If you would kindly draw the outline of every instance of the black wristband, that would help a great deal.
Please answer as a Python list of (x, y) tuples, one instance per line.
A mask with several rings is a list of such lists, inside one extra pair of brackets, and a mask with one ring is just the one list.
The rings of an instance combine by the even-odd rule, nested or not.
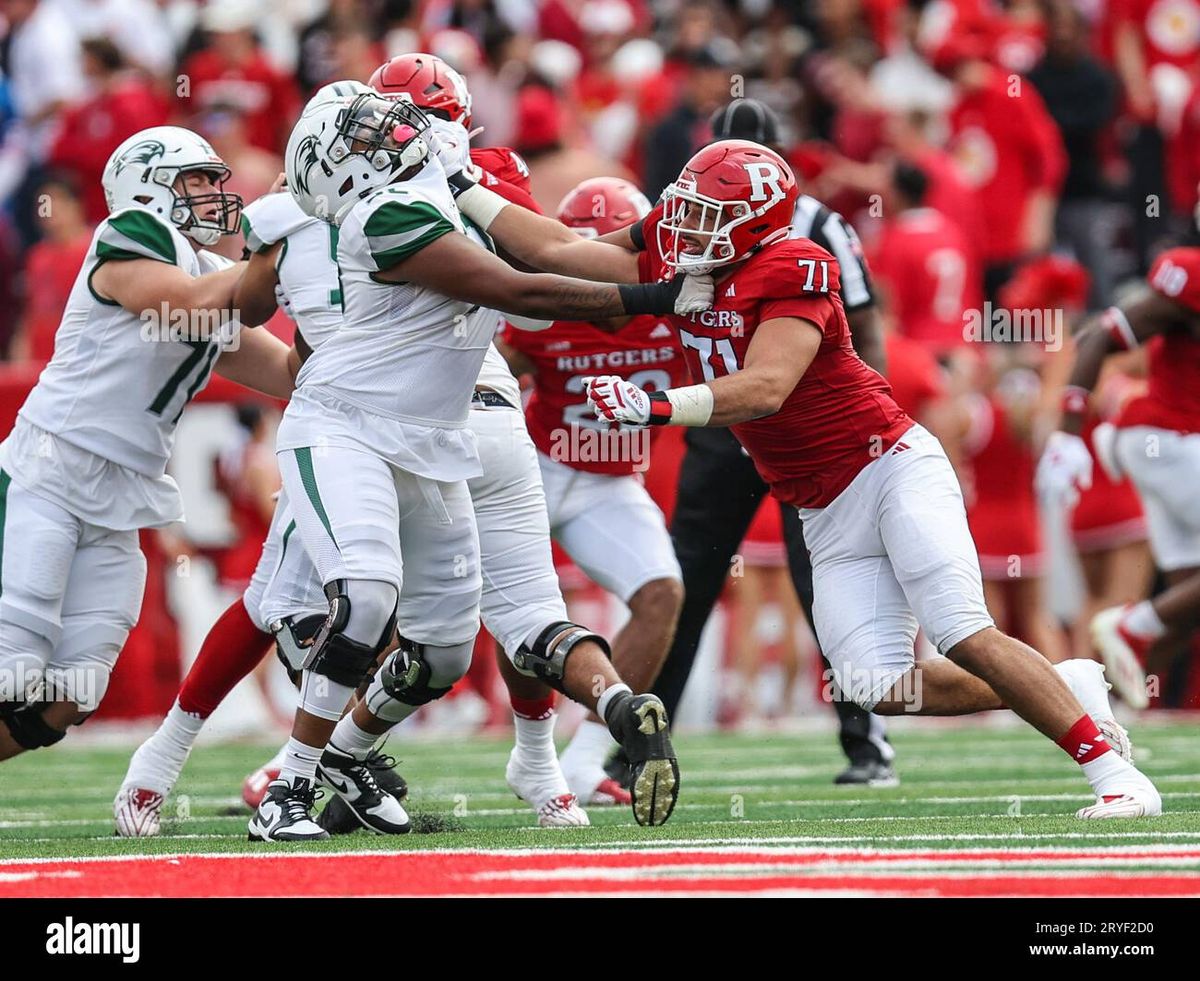
[(636, 251), (645, 251), (645, 243), (644, 228), (640, 220), (629, 226), (629, 234)]
[(453, 197), (457, 198), (459, 195), (473, 187), (477, 186), (477, 182), (471, 178), (462, 170), (452, 175), (448, 175), (447, 182)]
[(633, 316), (647, 314), (673, 314), (676, 300), (683, 286), (684, 276), (680, 275), (668, 282), (661, 283), (630, 285), (617, 285), (626, 315)]

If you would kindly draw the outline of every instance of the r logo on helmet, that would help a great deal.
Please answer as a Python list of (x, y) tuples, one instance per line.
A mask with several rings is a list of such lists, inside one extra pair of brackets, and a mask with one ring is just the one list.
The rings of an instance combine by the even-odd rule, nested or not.
[[(780, 183), (781, 174), (778, 168), (772, 163), (765, 161), (743, 162), (751, 183), (750, 202), (758, 203), (783, 197), (784, 193)], [(768, 186), (771, 193), (767, 193)]]

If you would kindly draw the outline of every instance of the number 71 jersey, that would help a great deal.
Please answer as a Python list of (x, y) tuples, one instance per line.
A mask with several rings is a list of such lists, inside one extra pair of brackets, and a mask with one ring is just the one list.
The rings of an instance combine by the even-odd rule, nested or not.
[[(778, 318), (796, 318), (814, 325), (823, 335), (814, 360), (777, 413), (730, 427), (778, 499), (798, 507), (824, 507), (846, 488), (861, 469), (887, 449), (913, 423), (892, 399), (888, 382), (863, 362), (853, 347), (841, 299), (838, 264), (832, 255), (808, 239), (791, 239), (771, 244), (725, 273), (718, 267), (713, 309), (686, 317), (669, 318), (678, 331), (694, 383), (710, 381), (741, 371), (759, 324)], [(640, 258), (641, 279), (649, 282), (663, 275), (657, 252), (657, 208), (642, 227), (648, 248)]]
[(56, 335), (54, 355), (18, 414), (23, 419), (81, 449), (140, 474), (156, 479), (165, 472), (180, 415), (196, 393), (206, 384), (221, 351), (235, 343), (240, 325), (235, 321), (222, 325), (217, 317), (198, 311), (150, 309), (136, 314), (95, 292), (91, 277), (105, 262), (149, 259), (173, 265), (193, 277), (231, 265), (229, 261), (210, 252), (199, 252), (174, 228), (146, 210), (132, 208), (112, 214), (100, 224), (72, 290)]

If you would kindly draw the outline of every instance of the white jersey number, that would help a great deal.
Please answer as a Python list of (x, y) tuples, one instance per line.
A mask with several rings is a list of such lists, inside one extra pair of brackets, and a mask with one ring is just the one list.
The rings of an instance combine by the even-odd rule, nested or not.
[(731, 375), (741, 370), (731, 341), (727, 338), (716, 339), (692, 334), (680, 328), (678, 331), (684, 347), (698, 352), (705, 381), (712, 381), (718, 376), (713, 361), (715, 355), (719, 355), (724, 369), (720, 375)]

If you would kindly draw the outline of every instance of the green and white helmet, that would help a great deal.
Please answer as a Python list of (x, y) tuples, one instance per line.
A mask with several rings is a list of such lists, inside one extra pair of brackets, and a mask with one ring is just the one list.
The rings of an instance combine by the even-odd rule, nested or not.
[[(288, 188), (301, 208), (311, 216), (339, 225), (356, 203), (371, 192), (404, 177), (409, 172), (425, 163), (429, 155), (429, 118), (408, 99), (385, 98), (359, 83), (338, 82), (324, 87), (309, 102), (290, 136), (285, 161)], [(353, 84), (360, 90), (353, 94), (339, 95), (336, 90)]]
[[(184, 194), (176, 185), (180, 175), (190, 171), (208, 172), (219, 189), (228, 178), (231, 171), (206, 140), (188, 129), (172, 126), (146, 128), (128, 138), (112, 153), (101, 179), (110, 213), (132, 207), (149, 210), (177, 227), (181, 233), (204, 245), (214, 245), (223, 234), (233, 234), (239, 230), (242, 201), (238, 195), (221, 191), (197, 195)], [(213, 212), (206, 217), (197, 213), (198, 209)]]

